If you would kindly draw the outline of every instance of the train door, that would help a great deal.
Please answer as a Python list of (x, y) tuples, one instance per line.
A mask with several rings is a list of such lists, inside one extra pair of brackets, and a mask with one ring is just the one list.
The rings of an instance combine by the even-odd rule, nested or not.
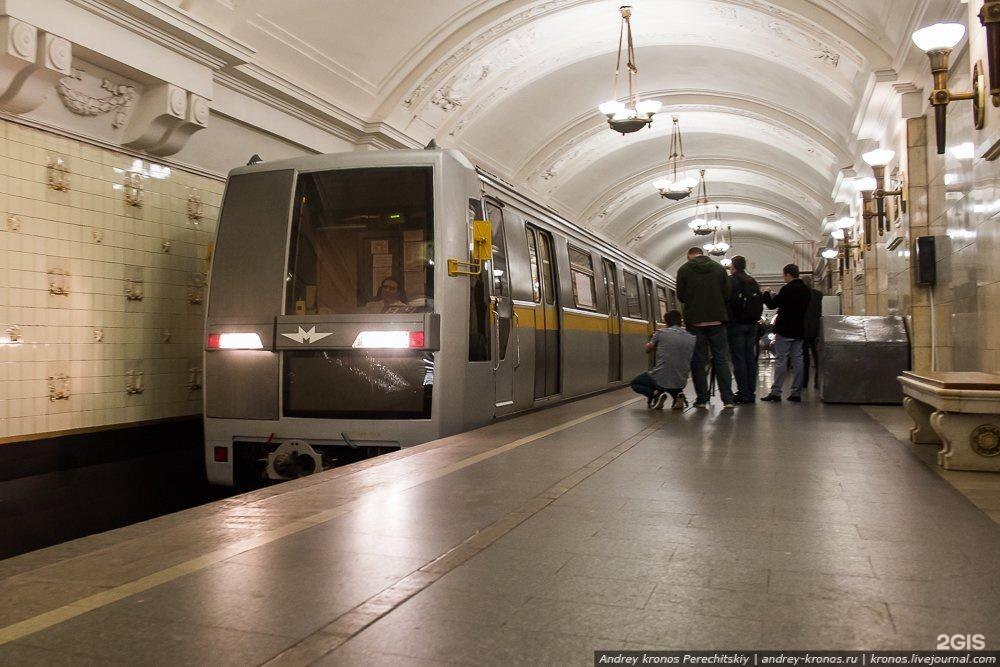
[(608, 333), (608, 382), (621, 381), (621, 318), (618, 301), (617, 270), (615, 264), (605, 258), (603, 261), (605, 290), (607, 299), (609, 316), (607, 321)]
[(536, 301), (540, 301), (540, 316), (536, 310), (535, 331), (535, 399), (541, 398), (558, 394), (560, 390), (560, 329), (557, 290), (557, 279), (554, 258), (552, 237), (549, 233), (527, 224), (526, 229), (533, 283), (537, 286)]
[(489, 200), (486, 206), (487, 214), (492, 226), (493, 252), (490, 281), (490, 298), (492, 337), (492, 354), (495, 396), (495, 406), (494, 413), (497, 417), (513, 410), (514, 400), (513, 396), (514, 372), (519, 363), (520, 352), (516, 327), (512, 327), (512, 318), (516, 318), (512, 304), (502, 204)]

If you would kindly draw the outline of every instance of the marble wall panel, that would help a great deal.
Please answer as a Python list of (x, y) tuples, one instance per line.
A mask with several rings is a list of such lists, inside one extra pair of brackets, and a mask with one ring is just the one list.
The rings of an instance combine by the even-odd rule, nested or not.
[[(10, 122), (0, 122), (0, 438), (17, 439), (46, 433), (197, 414), (201, 411), (201, 391), (188, 389), (191, 366), (201, 360), (203, 305), (188, 303), (188, 285), (207, 270), (207, 257), (214, 234), (224, 181), (183, 171)], [(66, 190), (49, 188), (49, 162), (61, 159), (69, 175)], [(142, 392), (127, 393), (128, 372), (142, 366)], [(188, 216), (189, 196), (202, 202), (200, 220)], [(141, 183), (142, 188), (129, 203), (125, 196), (129, 186)], [(128, 298), (127, 287), (141, 285), (141, 298)], [(10, 330), (20, 332), (20, 340), (11, 340)]]

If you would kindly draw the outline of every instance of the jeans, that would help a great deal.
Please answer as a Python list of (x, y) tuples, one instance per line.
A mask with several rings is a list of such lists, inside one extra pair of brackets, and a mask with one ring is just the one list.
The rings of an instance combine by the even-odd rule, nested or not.
[(757, 324), (729, 324), (727, 332), (733, 368), (733, 373), (737, 387), (737, 397), (744, 399), (754, 398), (756, 391), (758, 368), (757, 343)]
[(697, 337), (691, 364), (693, 382), (695, 387), (697, 403), (707, 403), (710, 397), (706, 369), (710, 353), (722, 400), (727, 404), (732, 404), (735, 398), (732, 391), (732, 375), (730, 366), (729, 351), (725, 325), (712, 325), (708, 326), (690, 326), (686, 329)]
[(803, 339), (788, 338), (777, 334), (775, 340), (775, 369), (774, 382), (769, 393), (774, 396), (780, 396), (790, 360), (793, 372), (793, 381), (790, 396), (799, 396), (802, 389), (804, 372), (803, 361)]
[(808, 337), (804, 339), (803, 349), (804, 367), (803, 387), (809, 386), (811, 360), (815, 365), (814, 387), (818, 388), (819, 372), (818, 338), (814, 337)]
[(630, 386), (635, 392), (644, 396), (648, 399), (652, 399), (656, 392), (666, 392), (670, 394), (672, 398), (676, 398), (679, 393), (681, 393), (683, 388), (674, 389), (670, 388), (665, 388), (658, 386), (648, 373), (644, 372), (637, 376), (631, 381)]

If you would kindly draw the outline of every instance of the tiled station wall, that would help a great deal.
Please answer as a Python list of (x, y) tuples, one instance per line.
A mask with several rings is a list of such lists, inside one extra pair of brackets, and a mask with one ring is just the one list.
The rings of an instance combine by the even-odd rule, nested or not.
[[(48, 433), (196, 414), (201, 411), (201, 350), (207, 264), (224, 182), (6, 121), (0, 120), (0, 419), (0, 440), (18, 440)], [(141, 182), (141, 193), (128, 187)]]

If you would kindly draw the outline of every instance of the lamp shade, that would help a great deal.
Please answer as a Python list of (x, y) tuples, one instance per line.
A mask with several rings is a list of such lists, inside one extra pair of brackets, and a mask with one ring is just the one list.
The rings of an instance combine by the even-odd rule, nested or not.
[(876, 180), (872, 177), (867, 177), (861, 178), (855, 180), (854, 184), (858, 191), (872, 191), (876, 190), (878, 186)]
[(926, 52), (945, 49), (952, 49), (960, 42), (965, 33), (965, 26), (960, 23), (938, 23), (915, 31), (912, 35), (912, 40), (917, 47)]
[(826, 248), (821, 253), (822, 257), (829, 260), (837, 258), (839, 254), (839, 250), (832, 248)]
[(656, 100), (641, 100), (636, 105), (636, 111), (640, 114), (651, 116), (659, 112), (662, 106), (662, 103)]
[(692, 220), (688, 223), (689, 228), (694, 229), (700, 229), (708, 227), (708, 220), (703, 217), (699, 217)]
[(853, 227), (855, 223), (854, 219), (850, 217), (846, 216), (835, 221), (836, 228), (841, 229), (848, 229)]
[(625, 110), (625, 104), (619, 101), (612, 100), (600, 104), (598, 108), (601, 113), (607, 116), (613, 116)]
[(652, 185), (655, 189), (660, 190), (667, 190), (673, 185), (672, 181), (666, 178), (661, 178), (653, 181)]
[(834, 239), (839, 241), (844, 240), (845, 236), (845, 231), (842, 229), (838, 229), (831, 232), (831, 237)]
[(862, 155), (864, 161), (871, 166), (887, 166), (895, 156), (895, 151), (881, 148), (867, 152)]

